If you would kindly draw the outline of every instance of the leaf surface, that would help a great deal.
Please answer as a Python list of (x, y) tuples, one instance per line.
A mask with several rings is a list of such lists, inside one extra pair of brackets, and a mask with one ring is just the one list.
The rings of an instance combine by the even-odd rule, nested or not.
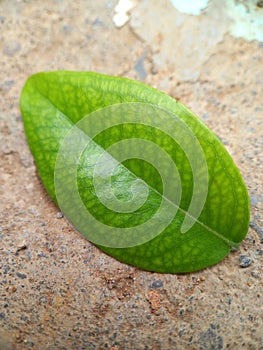
[[(59, 71), (35, 74), (28, 79), (21, 94), (21, 108), (26, 136), (40, 176), (48, 193), (78, 230), (104, 251), (123, 262), (151, 271), (175, 273), (196, 271), (221, 261), (229, 252), (231, 247), (241, 242), (247, 233), (249, 221), (249, 203), (248, 194), (240, 174), (232, 159), (216, 136), (190, 111), (183, 105), (162, 92), (137, 82), (122, 78), (107, 76), (95, 73)], [(110, 184), (106, 176), (111, 168)], [(86, 211), (94, 220), (85, 216)]]

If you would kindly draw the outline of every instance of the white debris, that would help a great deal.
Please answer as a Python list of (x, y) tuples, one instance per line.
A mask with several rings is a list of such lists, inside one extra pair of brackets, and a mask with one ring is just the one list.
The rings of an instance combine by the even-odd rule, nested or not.
[(136, 5), (129, 0), (119, 0), (119, 1), (114, 10), (115, 12), (113, 19), (114, 24), (119, 28), (126, 24), (129, 20), (130, 18), (129, 11)]
[(210, 8), (220, 5), (224, 11), (224, 17), (222, 17), (222, 21), (225, 21), (226, 19), (230, 19), (231, 23), (227, 25), (226, 30), (228, 30), (232, 36), (238, 37), (242, 37), (248, 40), (257, 40), (261, 42), (263, 41), (263, 14), (262, 1), (256, 0), (224, 0), (226, 1), (214, 0), (170, 0), (173, 6), (180, 12), (187, 14), (196, 15), (200, 15), (201, 11), (207, 7), (209, 1), (211, 5)]
[(117, 27), (119, 28), (126, 24), (129, 20), (129, 16), (125, 13), (116, 13), (113, 18), (113, 21), (116, 26)]
[(183, 0), (185, 1), (179, 0), (170, 0), (174, 7), (179, 11), (183, 13), (194, 15), (198, 15), (202, 12), (200, 11), (206, 8), (209, 1), (210, 0)]
[(134, 6), (130, 0), (119, 0), (119, 2), (116, 6), (115, 8), (115, 12), (120, 13), (126, 13), (130, 11)]
[(260, 2), (257, 0), (244, 1), (240, 0), (238, 3), (236, 0), (225, 0), (226, 5), (227, 9), (227, 13), (232, 20), (230, 28), (230, 34), (236, 37), (242, 37), (248, 40), (254, 40), (263, 41), (263, 9), (259, 5)]

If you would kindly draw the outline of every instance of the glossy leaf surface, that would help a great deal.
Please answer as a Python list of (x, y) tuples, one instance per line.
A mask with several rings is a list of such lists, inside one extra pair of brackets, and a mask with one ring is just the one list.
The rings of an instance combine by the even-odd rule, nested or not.
[(231, 246), (237, 246), (244, 238), (248, 230), (249, 216), (249, 203), (247, 191), (239, 172), (232, 159), (216, 136), (187, 108), (164, 93), (137, 82), (122, 78), (106, 76), (94, 73), (61, 71), (33, 75), (27, 81), (21, 95), (21, 108), (27, 139), (40, 176), (49, 194), (79, 231), (103, 250), (121, 261), (147, 270), (174, 273), (195, 271), (217, 263), (229, 253)]

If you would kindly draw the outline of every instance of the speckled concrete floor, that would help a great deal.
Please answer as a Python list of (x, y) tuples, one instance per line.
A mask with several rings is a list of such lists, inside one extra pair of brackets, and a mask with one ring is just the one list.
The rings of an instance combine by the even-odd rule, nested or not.
[[(224, 17), (208, 7), (200, 17), (182, 15), (167, 1), (139, 1), (133, 10), (130, 22), (120, 29), (115, 28), (112, 19), (116, 2), (103, 0), (94, 2), (57, 0), (39, 1), (27, 1), (1, 0), (0, 5), (0, 187), (1, 199), (0, 214), (0, 349), (213, 349), (263, 349), (262, 296), (262, 263), (263, 253), (262, 204), (263, 200), (262, 185), (263, 43), (234, 38), (223, 28)], [(70, 227), (66, 220), (58, 215), (59, 209), (52, 203), (41, 184), (25, 139), (19, 107), (19, 95), (26, 78), (34, 72), (57, 69), (87, 70), (128, 77), (143, 81), (164, 91), (183, 102), (196, 112), (221, 139), (239, 167), (251, 195), (251, 228), (239, 251), (230, 254), (224, 261), (213, 267), (194, 274), (182, 275), (164, 275), (146, 272), (122, 264), (101, 252)], [(239, 267), (239, 258), (242, 254), (252, 258), (252, 264), (247, 268)]]

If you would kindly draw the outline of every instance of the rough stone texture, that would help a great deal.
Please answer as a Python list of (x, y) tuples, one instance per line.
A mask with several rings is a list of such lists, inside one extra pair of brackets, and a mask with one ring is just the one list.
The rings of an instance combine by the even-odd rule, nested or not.
[[(140, 1), (133, 11), (130, 23), (120, 29), (115, 28), (112, 19), (116, 2), (103, 0), (94, 2), (79, 0), (18, 1), (2, 0), (0, 6), (0, 194), (0, 349), (164, 349), (263, 349), (262, 330), (262, 260), (263, 256), (262, 211), (263, 204), (262, 183), (263, 48), (262, 43), (245, 41), (220, 32), (220, 17), (210, 17), (217, 34), (212, 35), (200, 28), (197, 21), (209, 21), (208, 15), (206, 19), (179, 14), (167, 0), (160, 6), (157, 1)], [(26, 78), (34, 72), (55, 69), (89, 70), (138, 79), (158, 88), (179, 99), (197, 113), (221, 139), (235, 160), (243, 175), (251, 196), (251, 228), (239, 251), (231, 253), (224, 261), (213, 267), (195, 274), (170, 275), (145, 272), (122, 264), (101, 252), (77, 233), (59, 213), (59, 209), (52, 203), (41, 184), (25, 139), (19, 107), (19, 95)], [(246, 268), (240, 267), (240, 255), (249, 256), (253, 262)], [(172, 38), (169, 26), (174, 17), (179, 41)], [(191, 80), (183, 73), (191, 70)], [(187, 37), (191, 32), (193, 41)]]
[(210, 56), (216, 52), (218, 43), (222, 41), (228, 24), (230, 20), (224, 13), (225, 7), (221, 0), (214, 0), (215, 5), (207, 8), (206, 15), (200, 16), (192, 16), (181, 13), (174, 9), (170, 2), (164, 2), (166, 6), (160, 6), (159, 0), (153, 0), (150, 7), (148, 1), (141, 1), (134, 11), (131, 21), (131, 27), (135, 33), (151, 47), (152, 53), (153, 67), (154, 71), (160, 71), (165, 67), (173, 71), (177, 80), (182, 81), (196, 80), (200, 74), (200, 68)]

